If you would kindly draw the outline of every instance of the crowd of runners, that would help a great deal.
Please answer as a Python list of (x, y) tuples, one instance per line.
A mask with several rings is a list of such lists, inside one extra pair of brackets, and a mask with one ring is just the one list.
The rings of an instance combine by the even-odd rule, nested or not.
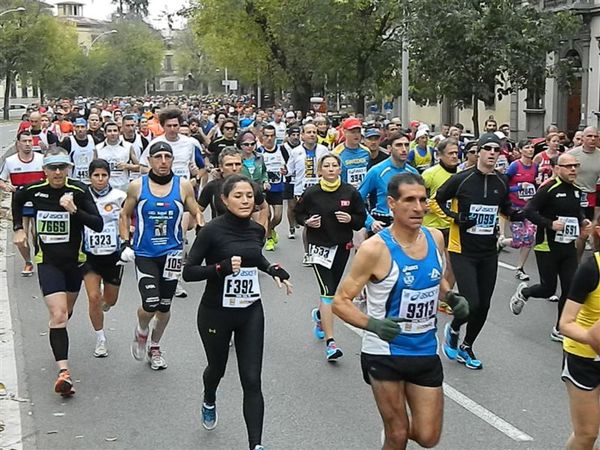
[[(589, 127), (570, 136), (551, 126), (540, 139), (512, 141), (509, 126), (488, 118), (480, 137), (468, 139), (462, 124), (444, 124), (436, 134), (426, 123), (312, 112), (306, 116), (279, 108), (260, 111), (248, 103), (118, 101), (82, 105), (66, 100), (33, 109), (19, 125), (14, 154), (7, 156), (0, 170), (0, 188), (12, 194), (13, 240), (23, 260), (22, 277), (37, 276), (49, 315), (49, 341), (59, 372), (53, 390), (67, 398), (75, 393), (68, 363), (68, 322), (83, 282), (89, 303), (89, 317), (96, 336), (93, 357), (107, 357), (110, 350), (104, 330), (104, 314), (117, 304), (124, 266), (133, 265), (141, 302), (132, 324), (131, 356), (157, 371), (168, 367), (159, 343), (168, 326), (173, 296), (188, 296), (180, 283), (206, 280), (196, 322), (208, 363), (203, 374), (202, 424), (208, 431), (218, 426), (217, 389), (226, 367), (229, 347), (235, 345), (243, 394), (243, 408), (250, 450), (262, 448), (264, 404), (261, 382), (264, 330), (260, 271), (266, 274), (290, 296), (294, 275), (270, 260), (281, 239), (301, 239), (304, 251), (297, 257), (314, 270), (319, 293), (310, 317), (315, 338), (323, 341), (325, 361), (335, 362), (345, 354), (334, 339), (334, 316), (364, 331), (360, 358), (364, 380), (370, 385), (385, 427), (384, 449), (405, 448), (409, 439), (428, 449), (439, 442), (443, 419), (443, 373), (437, 341), (438, 313), (453, 315), (443, 331), (442, 354), (472, 370), (483, 370), (483, 358), (475, 353), (476, 342), (485, 325), (496, 282), (498, 255), (507, 245), (520, 251), (515, 277), (520, 281), (512, 298), (504, 300), (514, 315), (527, 314), (526, 302), (535, 297), (557, 303), (557, 322), (548, 325), (548, 338), (563, 344), (564, 358), (562, 375), (570, 399), (573, 433), (566, 444), (569, 449), (593, 449), (600, 425), (600, 252), (584, 258), (586, 248), (600, 249), (600, 225), (596, 212), (600, 204), (600, 141), (597, 128)], [(526, 272), (525, 266), (533, 247), (538, 276)]]

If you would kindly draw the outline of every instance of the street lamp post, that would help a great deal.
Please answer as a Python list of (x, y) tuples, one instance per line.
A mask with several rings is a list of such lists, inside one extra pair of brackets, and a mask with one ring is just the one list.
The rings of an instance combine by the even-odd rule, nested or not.
[(93, 45), (102, 37), (109, 34), (113, 34), (118, 32), (117, 30), (113, 29), (102, 33), (99, 35), (94, 39), (92, 41), (86, 50), (86, 56), (89, 56), (89, 54)]
[(0, 17), (6, 14), (12, 13), (15, 12), (22, 13), (26, 11), (26, 8), (22, 7), (20, 7), (16, 8), (10, 9), (0, 12)]

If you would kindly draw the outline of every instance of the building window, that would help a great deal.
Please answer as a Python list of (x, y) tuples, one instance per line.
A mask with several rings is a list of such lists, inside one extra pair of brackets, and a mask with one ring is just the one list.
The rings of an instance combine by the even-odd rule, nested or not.
[(164, 82), (165, 90), (168, 91), (173, 91), (174, 89), (174, 82), (172, 81), (166, 81)]
[(21, 91), (22, 95), (20, 95), (24, 98), (27, 98), (28, 96), (28, 88), (26, 84), (27, 83), (23, 83), (21, 87)]
[(17, 98), (17, 92), (16, 81), (13, 81), (12, 85), (11, 86), (11, 90), (10, 94), (11, 98)]
[(165, 71), (170, 72), (173, 70), (172, 65), (172, 55), (165, 55), (164, 64), (164, 69)]
[(32, 89), (32, 97), (37, 97), (39, 96), (38, 87), (36, 84), (33, 84)]

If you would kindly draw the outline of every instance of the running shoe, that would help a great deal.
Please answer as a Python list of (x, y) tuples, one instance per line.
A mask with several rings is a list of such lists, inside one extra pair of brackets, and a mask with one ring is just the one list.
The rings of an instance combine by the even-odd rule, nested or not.
[(343, 352), (337, 346), (334, 340), (326, 346), (326, 356), (328, 361), (334, 361), (343, 356)]
[(257, 444), (254, 448), (253, 450), (266, 450), (266, 449), (263, 445)]
[(563, 342), (563, 336), (560, 332), (556, 327), (553, 327), (550, 334), (550, 339), (555, 342)]
[(216, 409), (216, 405), (209, 406), (203, 403), (202, 408), (202, 423), (203, 427), (207, 430), (213, 430), (217, 426), (218, 420), (218, 415)]
[(175, 293), (175, 297), (182, 298), (186, 298), (188, 295), (186, 290), (182, 287), (180, 279), (177, 284)]
[(34, 267), (32, 263), (33, 262), (26, 262), (22, 271), (21, 274), (24, 277), (29, 277), (33, 275), (34, 271)]
[(325, 333), (322, 328), (321, 323), (320, 317), (319, 316), (319, 312), (318, 308), (313, 308), (311, 312), (311, 317), (314, 323), (313, 332), (313, 333), (316, 339), (320, 340), (324, 339), (325, 335)]
[(461, 345), (458, 352), (456, 359), (459, 362), (464, 364), (467, 368), (475, 370), (479, 370), (483, 368), (481, 361), (476, 358), (472, 349), (470, 346)]
[(266, 241), (264, 249), (267, 251), (274, 251), (275, 249), (275, 243), (272, 238), (268, 238)]
[(557, 295), (553, 295), (547, 299), (550, 302), (557, 302), (559, 301), (559, 297)]
[(453, 360), (457, 359), (458, 347), (459, 333), (454, 332), (451, 327), (450, 323), (446, 323), (444, 330), (444, 338), (443, 349), (444, 353), (448, 359)]
[(527, 302), (527, 298), (522, 293), (523, 289), (527, 287), (527, 283), (521, 282), (517, 287), (516, 291), (512, 296), (509, 305), (511, 310), (514, 315), (519, 315)]
[(302, 265), (306, 267), (311, 267), (312, 265), (310, 261), (310, 255), (307, 253), (305, 253), (302, 260)]
[(107, 357), (108, 353), (105, 340), (97, 340), (96, 346), (93, 355), (94, 357), (99, 358)]
[(134, 339), (131, 346), (131, 353), (134, 358), (139, 361), (143, 360), (146, 352), (146, 350), (148, 335), (143, 335), (139, 334), (136, 326), (134, 333)]
[(148, 356), (148, 361), (152, 370), (162, 370), (167, 368), (167, 363), (163, 357), (159, 346), (153, 346), (149, 348), (147, 356)]
[(528, 281), (530, 280), (530, 276), (529, 275), (525, 273), (523, 269), (517, 269), (515, 276), (515, 278), (516, 278), (521, 281)]
[(294, 229), (293, 227), (289, 229), (288, 239), (295, 239), (295, 227)]
[(273, 241), (275, 245), (277, 245), (279, 241), (279, 237), (277, 232), (275, 231), (277, 230), (272, 230), (271, 233), (271, 238)]
[(68, 369), (62, 369), (59, 373), (54, 388), (55, 392), (60, 394), (64, 396), (68, 396), (74, 394), (73, 383)]

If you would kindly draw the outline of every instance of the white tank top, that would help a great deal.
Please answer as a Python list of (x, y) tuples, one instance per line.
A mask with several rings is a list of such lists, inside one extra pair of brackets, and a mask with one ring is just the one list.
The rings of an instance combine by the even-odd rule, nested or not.
[(131, 144), (120, 141), (115, 145), (110, 145), (105, 141), (98, 145), (97, 152), (98, 158), (106, 160), (109, 163), (111, 172), (110, 181), (110, 185), (114, 188), (126, 191), (129, 180), (129, 171), (117, 168), (119, 163), (130, 163), (130, 154)]
[(84, 146), (80, 146), (74, 136), (69, 136), (71, 146), (70, 157), (74, 164), (71, 176), (76, 179), (82, 182), (89, 184), (89, 165), (94, 157), (94, 153), (95, 145), (92, 137), (86, 134), (87, 144)]

